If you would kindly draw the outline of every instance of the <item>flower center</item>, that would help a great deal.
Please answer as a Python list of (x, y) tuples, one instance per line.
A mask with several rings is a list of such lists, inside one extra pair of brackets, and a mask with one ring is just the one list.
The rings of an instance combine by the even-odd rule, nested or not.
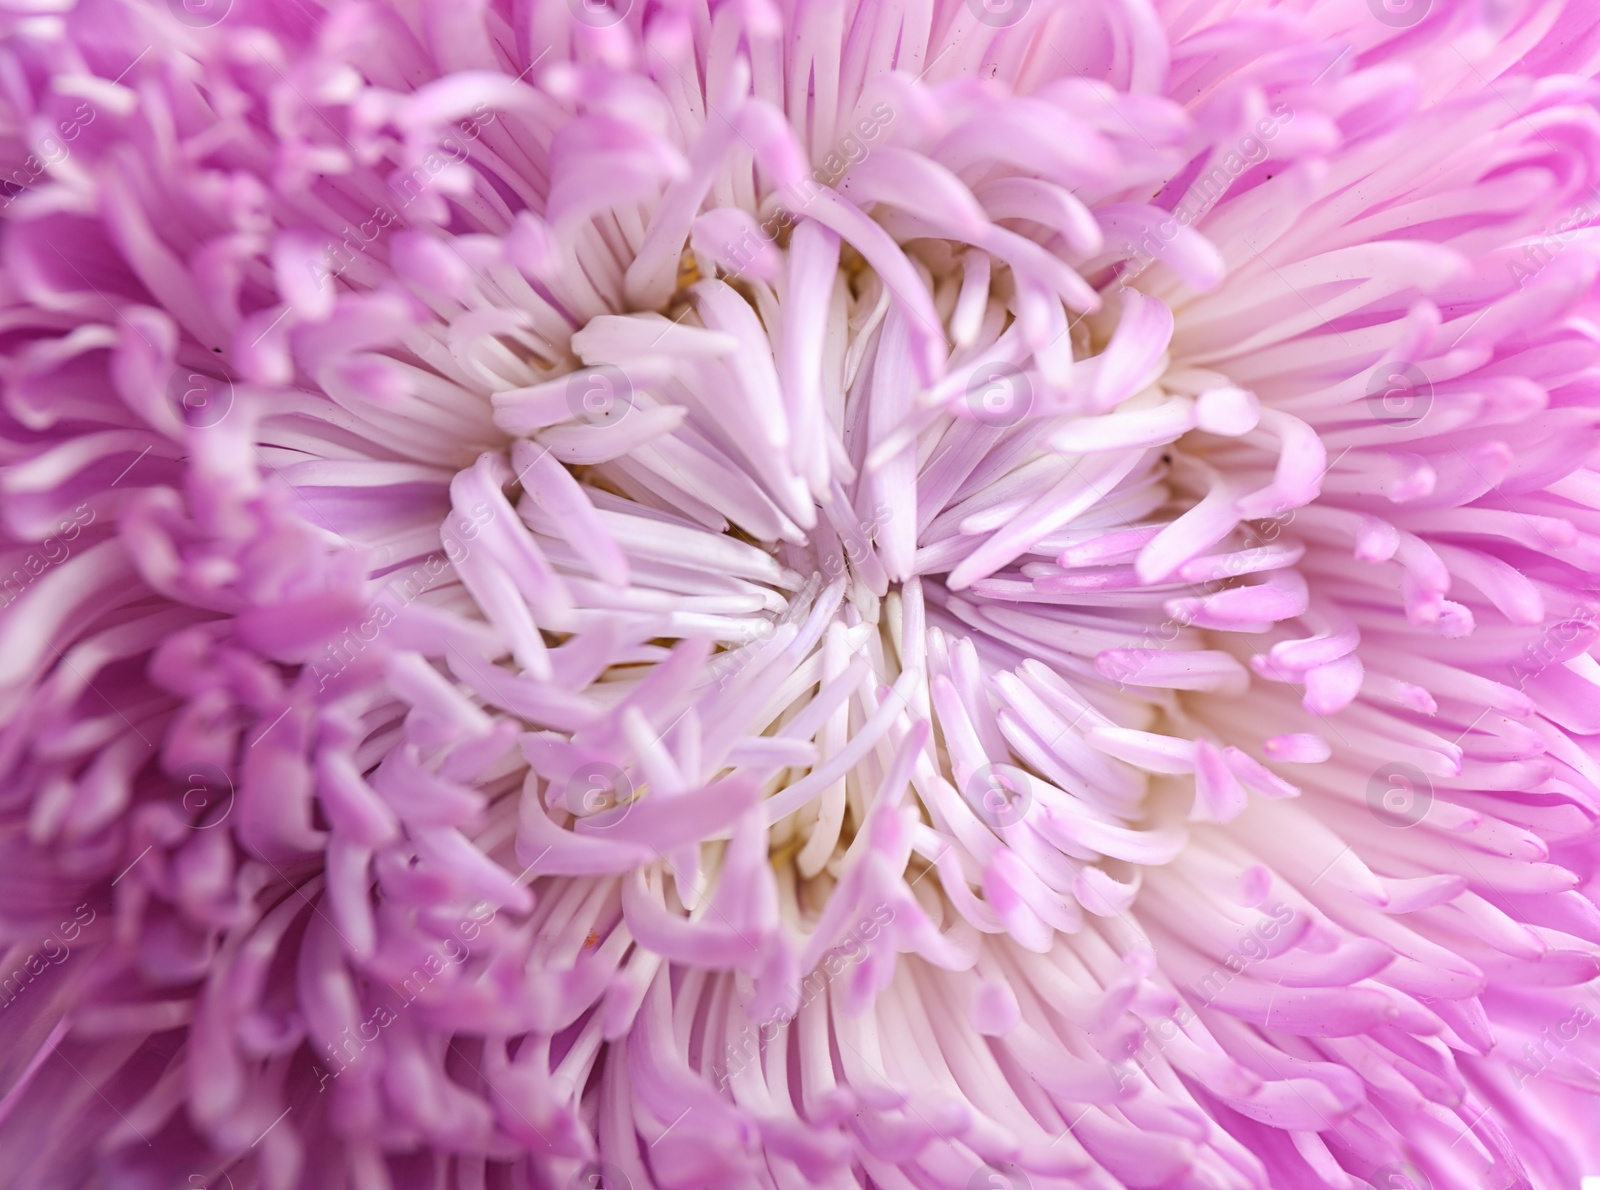
[[(774, 260), (699, 240), (679, 263), (676, 288), (660, 310), (595, 314), (571, 339), (573, 372), (495, 396), (499, 425), (523, 436), (488, 484), (457, 484), (456, 522), (483, 518), (462, 496), (521, 483), (516, 525), (548, 570), (493, 576), (492, 559), (469, 556), (460, 569), (492, 621), (517, 615), (504, 591), (521, 588), (535, 614), (522, 628), (522, 667), (553, 676), (596, 632), (631, 644), (583, 696), (609, 706), (603, 726), (549, 731), (550, 747), (529, 750), (551, 817), (579, 834), (617, 842), (676, 806), (705, 820), (676, 850), (639, 835), (639, 860), (663, 859), (683, 905), (694, 905), (736, 847), (708, 789), (735, 809), (750, 798), (765, 803), (766, 851), (803, 917), (819, 912), (859, 835), (873, 826), (906, 834), (901, 867), (923, 871), (942, 854), (934, 835), (960, 816), (1002, 833), (1030, 812), (1037, 773), (1006, 745), (1004, 718), (982, 690), (982, 678), (1040, 654), (1008, 624), (1011, 596), (1076, 540), (1062, 527), (1087, 515), (1091, 536), (1165, 503), (1160, 454), (1091, 444), (1085, 453), (1051, 436), (1086, 411), (1158, 403), (1164, 344), (1117, 343), (1119, 328), (1160, 306), (1137, 293), (1112, 298), (1108, 311), (1074, 318), (1059, 303), (1041, 308), (1029, 279), (987, 253), (943, 239), (916, 239), (875, 264), (826, 227), (800, 222)], [(1135, 494), (1124, 509), (1100, 510), (1101, 493), (1122, 484)], [(1138, 444), (1140, 415), (1097, 430)]]

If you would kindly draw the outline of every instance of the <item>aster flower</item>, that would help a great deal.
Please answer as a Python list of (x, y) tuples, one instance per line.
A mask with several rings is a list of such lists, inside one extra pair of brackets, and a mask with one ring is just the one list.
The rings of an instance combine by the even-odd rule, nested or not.
[(0, 1183), (21, 1188), (802, 1187), (1569, 1187), (1600, 1166), (1594, 1138), (1600, 925), (1595, 903), (1600, 586), (1600, 333), (1595, 324), (1599, 15), (1574, 2), (1216, 4), (1201, 0), (304, 2), (280, 0), (6, 0), (0, 62), (0, 368)]

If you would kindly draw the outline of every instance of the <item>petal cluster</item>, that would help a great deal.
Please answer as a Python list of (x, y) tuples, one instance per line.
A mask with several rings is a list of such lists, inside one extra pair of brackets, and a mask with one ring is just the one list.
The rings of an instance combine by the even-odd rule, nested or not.
[(1596, 1172), (1600, 679), (1600, 425), (1598, 17), (1575, 1), (1217, 4), (1205, 0), (365, 1), (0, 2), (0, 1183), (30, 1188), (793, 1187), (1513, 1187), (1561, 1190)]

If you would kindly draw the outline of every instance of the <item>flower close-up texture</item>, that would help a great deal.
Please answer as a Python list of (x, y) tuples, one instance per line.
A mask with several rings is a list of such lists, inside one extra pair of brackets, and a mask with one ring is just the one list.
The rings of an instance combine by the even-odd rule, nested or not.
[(1600, 1168), (1600, 4), (1555, 0), (0, 0), (0, 1190), (1579, 1190)]

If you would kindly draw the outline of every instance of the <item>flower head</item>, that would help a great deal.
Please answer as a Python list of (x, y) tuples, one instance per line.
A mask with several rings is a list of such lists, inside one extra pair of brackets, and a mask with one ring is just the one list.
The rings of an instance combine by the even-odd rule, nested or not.
[(0, 941), (0, 1181), (20, 1187), (1091, 1187), (1571, 1186), (1592, 1171), (1600, 922), (1594, 901), (1600, 611), (1600, 334), (1595, 323), (1598, 20), (1575, 2), (1210, 4), (1158, 0), (285, 3), (279, 0), (0, 3), (5, 219), (0, 231)]

